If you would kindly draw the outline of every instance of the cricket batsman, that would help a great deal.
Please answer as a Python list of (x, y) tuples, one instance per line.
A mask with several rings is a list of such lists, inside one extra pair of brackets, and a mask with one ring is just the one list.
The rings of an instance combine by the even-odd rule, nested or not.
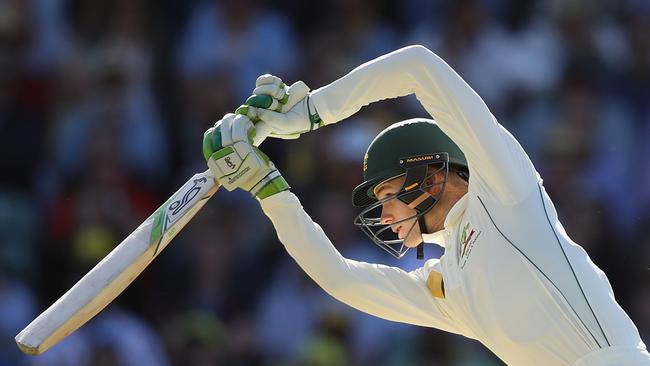
[[(480, 341), (508, 365), (640, 366), (650, 364), (650, 356), (633, 322), (616, 301), (607, 277), (591, 260), (583, 248), (571, 240), (558, 220), (557, 213), (530, 159), (513, 136), (499, 124), (478, 94), (438, 56), (422, 46), (408, 46), (366, 63), (330, 84), (310, 92), (286, 87), (279, 78), (267, 74), (258, 78), (254, 96), (234, 114), (227, 115), (204, 134), (203, 153), (216, 179), (229, 190), (242, 188), (256, 197), (273, 224), (281, 242), (303, 270), (331, 296), (359, 310), (389, 320), (445, 330)], [(376, 135), (363, 160), (364, 182), (353, 190), (352, 203), (362, 209), (354, 222), (379, 246), (398, 258), (413, 247), (422, 258), (424, 242), (444, 246), (444, 254), (438, 259), (427, 259), (421, 268), (408, 272), (395, 267), (344, 259), (319, 226), (307, 215), (285, 179), (256, 145), (255, 130), (264, 123), (274, 137), (291, 138), (346, 119), (370, 103), (412, 94), (416, 97), (433, 119), (418, 118), (395, 123)], [(301, 98), (291, 109), (283, 110), (286, 98)], [(257, 103), (266, 98), (268, 104)]]

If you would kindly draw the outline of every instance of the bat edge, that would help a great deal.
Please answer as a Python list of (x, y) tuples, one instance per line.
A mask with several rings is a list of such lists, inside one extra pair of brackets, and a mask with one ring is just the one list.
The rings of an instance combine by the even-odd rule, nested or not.
[(15, 341), (20, 351), (27, 355), (34, 356), (39, 355), (43, 353), (43, 350), (38, 346), (30, 346), (21, 342), (18, 338), (22, 338), (21, 335), (23, 333), (19, 333), (15, 338)]

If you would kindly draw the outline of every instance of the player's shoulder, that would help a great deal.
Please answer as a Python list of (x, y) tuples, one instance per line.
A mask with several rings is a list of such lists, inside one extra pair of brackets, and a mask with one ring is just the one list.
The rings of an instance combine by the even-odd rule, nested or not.
[(474, 171), (470, 168), (470, 174), (468, 188), (468, 194), (473, 197), (480, 198), (482, 205), (495, 206), (516, 206), (529, 199), (531, 195), (537, 193), (543, 181), (539, 173), (535, 169), (533, 175), (529, 177), (522, 177), (518, 180), (511, 180), (508, 185), (498, 184), (499, 180), (487, 179)]
[(433, 271), (441, 272), (440, 259), (438, 258), (432, 258), (427, 260), (426, 260), (422, 266), (412, 271), (411, 273), (422, 279), (426, 281), (430, 272)]

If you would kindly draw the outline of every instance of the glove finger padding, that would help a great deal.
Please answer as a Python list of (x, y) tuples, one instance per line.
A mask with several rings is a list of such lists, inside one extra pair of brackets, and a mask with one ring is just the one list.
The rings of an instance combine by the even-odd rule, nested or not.
[(236, 114), (228, 113), (219, 121), (215, 125), (215, 133), (219, 133), (221, 137), (221, 146), (233, 145), (232, 133), (231, 131), (232, 123), (233, 119), (234, 121)]
[(256, 131), (259, 124), (264, 123), (268, 129), (268, 136), (284, 139), (296, 139), (303, 133), (308, 131), (307, 125), (304, 130), (297, 131), (294, 125), (287, 122), (287, 119), (285, 114), (262, 108), (248, 107), (248, 115), (256, 116), (260, 122), (255, 124)]
[(255, 122), (259, 121), (257, 113), (257, 109), (251, 107), (256, 107), (273, 110), (277, 110), (281, 109), (281, 105), (279, 101), (269, 95), (261, 94), (254, 94), (247, 99), (244, 105), (242, 105), (236, 109), (235, 113), (238, 114), (244, 115), (248, 117)]
[(225, 146), (227, 146), (226, 139), (226, 134), (229, 134), (230, 139), (233, 143), (238, 142), (245, 142), (250, 143), (252, 139), (250, 134), (254, 133), (254, 129), (253, 124), (250, 119), (245, 116), (240, 115), (236, 115), (233, 119), (228, 120), (228, 128), (222, 128), (222, 140)]
[(270, 136), (285, 139), (293, 139), (297, 138), (303, 133), (310, 131), (310, 123), (307, 111), (308, 98), (303, 98), (296, 107), (300, 110), (293, 110), (283, 113), (264, 108), (257, 108), (249, 105), (246, 109), (247, 116), (266, 123), (271, 131)]
[(203, 154), (206, 161), (210, 159), (210, 157), (214, 152), (222, 147), (221, 140), (221, 135), (220, 131), (216, 130), (218, 127), (211, 127), (204, 133), (203, 142)]
[(282, 80), (278, 77), (270, 74), (264, 74), (259, 76), (256, 80), (256, 86), (262, 86), (260, 85), (270, 84), (274, 85), (279, 86), (283, 84)]
[(298, 81), (293, 84), (287, 89), (287, 95), (288, 97), (286, 103), (282, 107), (281, 111), (285, 112), (291, 109), (302, 100), (309, 95), (310, 89), (303, 81)]
[(287, 93), (287, 88), (283, 85), (279, 86), (272, 84), (265, 84), (257, 87), (253, 90), (253, 94), (258, 95), (268, 95), (278, 100), (279, 101), (283, 99)]
[[(226, 146), (231, 145), (238, 141), (251, 142), (255, 132), (252, 122), (247, 116), (239, 114), (229, 114), (225, 115), (223, 119), (216, 123), (214, 128), (217, 128), (220, 132), (220, 146)], [(216, 147), (216, 143), (211, 144)], [(215, 140), (214, 136), (212, 140)]]
[[(308, 95), (310, 90), (308, 86), (303, 81), (298, 81), (289, 87), (284, 86), (284, 84), (280, 87), (273, 85), (262, 85), (255, 88), (253, 92), (255, 94), (246, 101), (246, 105), (264, 108), (281, 112), (285, 112), (291, 109), (300, 101)], [(267, 99), (259, 99), (263, 96), (269, 96), (280, 103), (276, 108), (275, 104), (271, 105)]]

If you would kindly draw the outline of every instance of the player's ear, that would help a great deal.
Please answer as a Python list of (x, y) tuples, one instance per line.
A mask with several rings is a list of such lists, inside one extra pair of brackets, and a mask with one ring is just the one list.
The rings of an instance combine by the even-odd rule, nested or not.
[(426, 178), (423, 185), (425, 188), (426, 186), (425, 191), (432, 195), (436, 195), (439, 191), (440, 187), (435, 183), (439, 181), (438, 180), (437, 174), (435, 174), (431, 176)]
[(426, 191), (430, 193), (431, 193), (431, 189), (435, 182), (436, 182), (435, 178), (435, 174), (433, 174), (433, 170), (429, 166), (427, 169), (427, 175), (423, 182), (422, 181), (421, 187)]
[(436, 171), (435, 167), (429, 167), (427, 177), (424, 182), (423, 186), (427, 188), (424, 189), (429, 193), (434, 196), (439, 193), (441, 188), (440, 182), (445, 179), (444, 172), (440, 171)]

